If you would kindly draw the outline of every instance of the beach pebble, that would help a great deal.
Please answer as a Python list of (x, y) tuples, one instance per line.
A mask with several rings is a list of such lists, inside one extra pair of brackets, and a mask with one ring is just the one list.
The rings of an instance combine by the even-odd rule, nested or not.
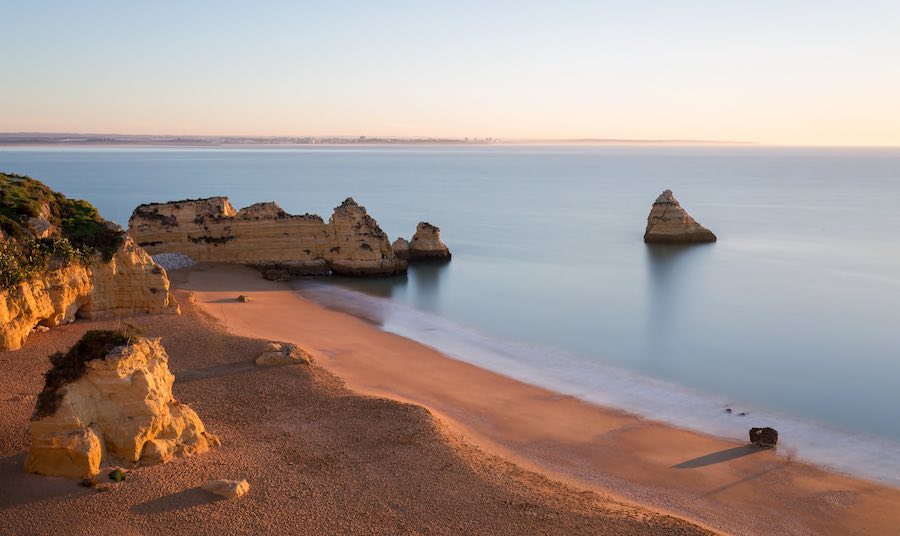
[(265, 350), (256, 358), (255, 363), (260, 366), (275, 366), (284, 365), (311, 364), (312, 358), (306, 351), (299, 347), (292, 344), (271, 342), (267, 346)]
[(167, 271), (171, 271), (186, 268), (192, 266), (197, 263), (192, 259), (185, 255), (177, 253), (162, 253), (152, 256), (153, 261)]
[(242, 303), (251, 302), (252, 300), (253, 299), (249, 296), (245, 295), (240, 295), (237, 297), (237, 301)]
[(249, 491), (249, 484), (245, 479), (239, 480), (229, 480), (222, 479), (210, 481), (203, 485), (202, 489), (210, 493), (230, 499), (240, 497)]

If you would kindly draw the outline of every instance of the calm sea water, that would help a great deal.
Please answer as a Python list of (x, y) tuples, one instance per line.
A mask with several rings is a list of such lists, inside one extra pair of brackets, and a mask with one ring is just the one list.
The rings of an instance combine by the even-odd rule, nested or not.
[[(575, 395), (718, 434), (744, 438), (749, 427), (777, 423), (785, 446), (806, 459), (900, 484), (900, 190), (900, 149), (819, 149), (732, 147), (470, 147), (339, 147), (223, 149), (139, 148), (115, 149), (0, 148), (0, 170), (29, 174), (70, 196), (91, 200), (106, 217), (124, 224), (139, 203), (226, 194), (236, 206), (274, 199), (290, 212), (316, 212), (325, 217), (348, 195), (364, 205), (391, 237), (410, 237), (420, 219), (439, 225), (454, 257), (450, 265), (414, 267), (406, 278), (365, 281), (331, 279), (299, 282), (299, 291), (326, 304), (374, 319), (387, 329), (430, 344), (460, 358)], [(720, 237), (717, 244), (685, 248), (645, 246), (642, 236), (651, 201), (665, 188), (671, 188), (688, 211)]]

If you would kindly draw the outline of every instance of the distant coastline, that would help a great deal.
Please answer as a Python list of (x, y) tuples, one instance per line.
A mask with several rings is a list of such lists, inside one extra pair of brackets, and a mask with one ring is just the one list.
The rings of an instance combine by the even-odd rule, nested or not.
[(59, 133), (14, 132), (10, 133), (0, 133), (0, 146), (169, 146), (202, 147), (279, 146), (308, 145), (756, 145), (752, 142), (707, 140), (655, 139), (651, 140), (633, 139), (503, 139), (490, 137), (478, 138), (416, 137), (319, 136), (207, 136)]

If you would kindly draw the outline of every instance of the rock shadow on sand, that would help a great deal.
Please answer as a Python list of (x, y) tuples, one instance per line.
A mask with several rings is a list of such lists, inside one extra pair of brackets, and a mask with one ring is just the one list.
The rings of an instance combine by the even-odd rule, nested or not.
[(183, 510), (210, 503), (227, 500), (223, 498), (214, 496), (207, 492), (199, 488), (192, 488), (167, 495), (138, 504), (131, 508), (132, 512), (139, 515), (150, 515)]
[(689, 469), (698, 468), (728, 461), (768, 450), (750, 445), (744, 445), (727, 449), (688, 460), (671, 467), (681, 469)]
[(97, 493), (92, 489), (81, 486), (77, 480), (65, 478), (44, 476), (26, 473), (24, 469), (25, 451), (17, 454), (0, 458), (0, 503), (0, 510), (43, 501), (72, 498)]
[(213, 378), (241, 374), (249, 374), (264, 371), (252, 361), (240, 361), (242, 362), (225, 363), (202, 368), (177, 371), (176, 380), (179, 383), (186, 383)]

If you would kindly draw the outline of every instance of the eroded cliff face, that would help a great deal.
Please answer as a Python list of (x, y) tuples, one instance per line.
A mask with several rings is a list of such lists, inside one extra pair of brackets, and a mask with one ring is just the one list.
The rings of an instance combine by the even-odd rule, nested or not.
[(30, 177), (0, 172), (0, 351), (20, 348), (37, 325), (50, 327), (74, 320), (76, 316), (94, 318), (141, 313), (178, 313), (178, 306), (169, 290), (169, 282), (165, 272), (115, 224), (104, 220), (95, 207), (83, 200), (71, 199)]
[(91, 269), (91, 280), (93, 287), (88, 300), (78, 312), (78, 316), (93, 319), (140, 314), (179, 314), (179, 308), (174, 296), (170, 291), (170, 284), (165, 270), (154, 262), (147, 252), (135, 244), (132, 238), (126, 236), (125, 242), (109, 262), (96, 262)]
[[(218, 439), (207, 432), (201, 420), (192, 409), (174, 399), (172, 393), (173, 376), (168, 369), (168, 357), (159, 339), (131, 338), (123, 345), (111, 347), (102, 359), (84, 355), (110, 332), (89, 332), (69, 354), (55, 356), (54, 367), (48, 375), (47, 385), (39, 398), (30, 426), (31, 443), (24, 467), (28, 472), (73, 478), (93, 478), (104, 463), (151, 465), (166, 462), (175, 456), (201, 453), (218, 444)], [(94, 337), (83, 350), (78, 346), (90, 337)]]
[(654, 201), (649, 214), (644, 239), (646, 243), (690, 244), (695, 243), (716, 242), (716, 236), (708, 229), (702, 226), (684, 210), (674, 196), (671, 190), (666, 190)]
[(20, 349), (37, 324), (50, 327), (74, 320), (76, 313), (88, 300), (93, 288), (89, 270), (82, 265), (75, 265), (59, 269), (53, 270), (6, 290), (0, 291), (0, 350)]
[(169, 280), (164, 270), (155, 264), (147, 253), (126, 236), (125, 242), (108, 263), (97, 257), (89, 267), (78, 263), (39, 274), (11, 288), (0, 291), (0, 351), (18, 349), (24, 344), (36, 325), (51, 327), (73, 321), (78, 317), (95, 319), (136, 314), (178, 314), (180, 309), (170, 290)]
[(242, 263), (275, 268), (291, 274), (321, 274), (330, 271), (340, 275), (369, 276), (387, 276), (406, 272), (406, 262), (395, 256), (386, 235), (365, 209), (350, 198), (337, 207), (327, 223), (317, 215), (290, 215), (274, 203), (258, 203), (236, 212), (226, 197), (215, 197), (206, 199), (142, 205), (136, 209), (129, 221), (129, 234), (150, 253), (180, 253), (198, 261)]

